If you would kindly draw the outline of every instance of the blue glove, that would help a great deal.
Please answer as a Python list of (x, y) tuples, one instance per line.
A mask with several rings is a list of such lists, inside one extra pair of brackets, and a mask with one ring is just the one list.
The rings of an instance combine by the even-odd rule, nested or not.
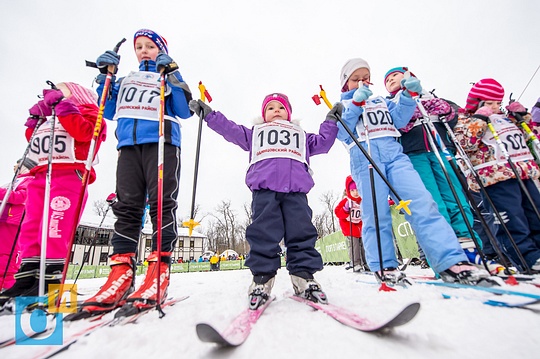
[(405, 88), (405, 91), (403, 91), (403, 94), (409, 97), (411, 97), (410, 91), (411, 92), (418, 93), (418, 94), (422, 92), (422, 88), (419, 80), (415, 77), (411, 76), (411, 77), (404, 79), (401, 80), (401, 84), (402, 88)]
[(178, 69), (178, 66), (170, 56), (165, 53), (161, 52), (156, 58), (156, 66), (159, 72), (164, 71), (165, 73), (169, 73)]
[(366, 100), (373, 94), (371, 90), (367, 87), (363, 86), (361, 86), (354, 92), (353, 97), (353, 103), (359, 106), (360, 104)]
[(96, 61), (96, 64), (99, 69), (105, 69), (106, 71), (107, 66), (112, 65), (116, 66), (118, 65), (120, 60), (120, 56), (115, 52), (110, 50), (107, 50), (107, 51), (98, 57)]

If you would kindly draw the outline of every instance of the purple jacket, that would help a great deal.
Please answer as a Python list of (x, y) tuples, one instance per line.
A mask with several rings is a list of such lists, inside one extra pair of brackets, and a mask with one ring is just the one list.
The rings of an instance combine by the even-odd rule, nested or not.
[[(302, 162), (286, 158), (274, 158), (263, 160), (255, 163), (249, 167), (246, 176), (246, 183), (251, 191), (266, 189), (284, 193), (299, 192), (308, 193), (314, 185), (313, 179), (309, 173), (306, 165)], [(214, 111), (207, 116), (205, 120), (210, 128), (221, 135), (228, 141), (237, 145), (244, 150), (250, 152), (250, 161), (251, 159), (252, 137), (252, 129), (237, 124), (229, 120), (220, 112)], [(306, 159), (309, 163), (310, 156), (326, 153), (329, 151), (335, 141), (338, 130), (336, 123), (330, 120), (326, 120), (320, 125), (319, 134), (306, 133)]]

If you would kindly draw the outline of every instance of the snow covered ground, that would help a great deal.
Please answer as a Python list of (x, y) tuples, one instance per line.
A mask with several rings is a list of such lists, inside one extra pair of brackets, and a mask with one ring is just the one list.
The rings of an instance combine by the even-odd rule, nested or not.
[[(351, 329), (300, 303), (284, 298), (284, 294), (293, 290), (287, 272), (282, 268), (278, 273), (273, 292), (278, 299), (267, 308), (244, 345), (233, 349), (224, 349), (198, 340), (194, 326), (200, 322), (209, 322), (223, 329), (232, 317), (247, 305), (247, 288), (251, 280), (250, 270), (173, 274), (169, 296), (189, 295), (188, 299), (172, 307), (165, 308), (166, 315), (160, 320), (157, 312), (148, 313), (135, 324), (103, 328), (80, 340), (65, 352), (59, 354), (57, 358), (113, 358), (117, 357), (146, 358), (157, 354), (159, 358), (346, 358), (475, 358), (502, 358), (531, 359), (540, 357), (540, 305), (526, 309), (492, 307), (470, 299), (443, 299), (441, 292), (477, 297), (484, 293), (476, 290), (454, 291), (420, 284), (394, 292), (378, 292), (378, 285), (366, 283), (373, 280), (371, 276), (352, 273), (339, 266), (326, 268), (316, 275), (332, 303), (343, 306), (375, 320), (387, 318), (406, 304), (415, 301), (421, 302), (421, 308), (417, 316), (409, 323), (386, 334), (368, 334)], [(0, 350), (0, 358), (31, 358), (44, 350), (43, 346), (16, 345)], [(79, 280), (79, 293), (93, 294), (106, 279)], [(0, 336), (4, 337), (14, 330), (15, 316), (1, 316), (0, 321)], [(522, 284), (514, 289), (540, 294), (540, 288)], [(431, 271), (410, 267), (406, 273), (430, 275)]]

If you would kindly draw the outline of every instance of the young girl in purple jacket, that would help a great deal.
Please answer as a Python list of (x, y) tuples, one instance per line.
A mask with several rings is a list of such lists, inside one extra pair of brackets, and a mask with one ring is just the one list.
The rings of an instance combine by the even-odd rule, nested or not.
[(253, 275), (253, 280), (248, 291), (251, 309), (256, 309), (269, 298), (277, 271), (280, 267), (279, 244), (282, 238), (287, 249), (287, 266), (296, 295), (326, 304), (327, 299), (319, 284), (314, 279), (313, 274), (323, 268), (322, 258), (315, 248), (315, 243), (318, 237), (316, 229), (312, 223), (312, 211), (308, 205), (307, 194), (314, 185), (309, 164), (309, 160), (311, 156), (328, 152), (334, 143), (338, 129), (336, 123), (341, 113), (341, 103), (334, 106), (320, 127), (319, 134), (306, 133), (296, 121), (291, 120), (291, 106), (287, 96), (281, 93), (272, 93), (264, 98), (262, 105), (262, 117), (251, 129), (228, 120), (222, 113), (214, 111), (202, 101), (190, 101), (190, 108), (207, 122), (208, 126), (229, 141), (250, 152), (250, 164), (246, 176), (246, 183), (252, 192), (252, 223), (246, 228), (246, 238), (250, 246), (250, 252), (246, 262)]

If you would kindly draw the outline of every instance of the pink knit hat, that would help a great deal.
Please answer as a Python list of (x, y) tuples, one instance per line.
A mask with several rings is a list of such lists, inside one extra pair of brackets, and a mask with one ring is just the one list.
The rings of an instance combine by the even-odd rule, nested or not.
[(265, 110), (269, 102), (273, 101), (277, 101), (281, 103), (285, 108), (287, 112), (287, 120), (291, 122), (291, 118), (292, 108), (289, 101), (287, 96), (281, 93), (274, 93), (267, 95), (264, 99), (262, 105), (262, 116), (264, 121), (265, 119)]
[(485, 79), (482, 79), (473, 85), (467, 97), (465, 109), (469, 111), (469, 112), (473, 112), (477, 110), (478, 106), (481, 101), (502, 101), (504, 97), (504, 89), (500, 83), (493, 79), (489, 78)]
[(75, 83), (69, 82), (64, 82), (64, 83), (71, 93), (71, 97), (70, 98), (75, 104), (79, 105), (83, 105), (90, 104), (97, 105), (98, 99), (97, 95), (93, 91)]

